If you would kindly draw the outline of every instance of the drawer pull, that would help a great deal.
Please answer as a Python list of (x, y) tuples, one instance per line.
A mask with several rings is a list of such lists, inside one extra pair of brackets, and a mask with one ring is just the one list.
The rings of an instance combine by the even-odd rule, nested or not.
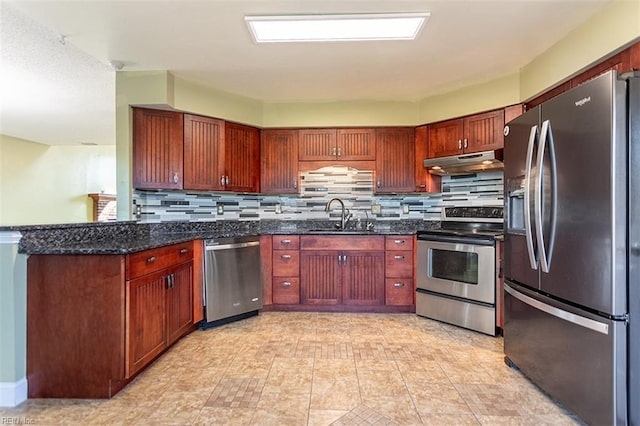
[(395, 284), (394, 282), (394, 287), (397, 288), (401, 288), (405, 286), (405, 284), (401, 282), (396, 282)]
[(291, 244), (291, 240), (289, 239), (285, 239), (280, 242), (282, 243), (280, 244), (287, 245)]
[(402, 255), (396, 255), (395, 254), (394, 259), (398, 260), (402, 260), (406, 257)]
[(283, 281), (282, 283), (281, 281), (281, 286), (286, 287), (291, 287), (292, 285), (292, 283), (288, 281)]
[(287, 260), (291, 259), (291, 255), (290, 255), (284, 254), (286, 255), (281, 255), (281, 257), (282, 259)]
[(394, 243), (397, 244), (404, 244), (405, 242), (405, 240), (396, 239), (395, 241), (394, 239)]
[(154, 263), (157, 259), (156, 255), (148, 258), (146, 260), (147, 263)]
[(188, 251), (189, 250), (185, 248), (181, 248), (183, 249), (180, 249), (179, 253), (182, 254), (186, 254)]

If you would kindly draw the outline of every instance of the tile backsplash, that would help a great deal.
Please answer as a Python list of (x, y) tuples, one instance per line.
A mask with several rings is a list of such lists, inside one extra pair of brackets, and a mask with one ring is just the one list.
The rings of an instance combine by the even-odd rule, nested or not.
[[(495, 171), (456, 176), (445, 176), (442, 180), (442, 192), (435, 194), (414, 193), (406, 194), (373, 194), (373, 172), (340, 166), (333, 166), (302, 173), (299, 195), (269, 195), (219, 192), (211, 193), (188, 191), (134, 191), (133, 201), (140, 213), (138, 219), (142, 222), (183, 221), (248, 220), (273, 219), (286, 220), (330, 219), (340, 220), (339, 203), (334, 203), (330, 212), (325, 212), (325, 205), (331, 198), (340, 198), (356, 219), (362, 219), (389, 220), (408, 219), (439, 220), (442, 207), (455, 205), (474, 206), (503, 205), (503, 172)], [(379, 206), (380, 213), (372, 214), (373, 205)], [(223, 212), (218, 212), (220, 205)]]

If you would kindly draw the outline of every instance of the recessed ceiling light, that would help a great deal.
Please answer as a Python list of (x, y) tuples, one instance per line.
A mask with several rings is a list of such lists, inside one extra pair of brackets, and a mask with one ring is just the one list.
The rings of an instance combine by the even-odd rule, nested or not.
[(412, 40), (416, 38), (430, 13), (429, 12), (416, 13), (357, 14), (337, 15), (302, 15), (280, 16), (246, 16), (245, 20), (255, 41), (259, 43), (270, 42), (307, 42), (342, 41), (397, 40)]

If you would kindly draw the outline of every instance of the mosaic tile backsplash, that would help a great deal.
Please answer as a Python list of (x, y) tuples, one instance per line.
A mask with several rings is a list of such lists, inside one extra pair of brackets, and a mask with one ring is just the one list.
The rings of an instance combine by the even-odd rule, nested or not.
[[(374, 220), (378, 221), (406, 219), (440, 220), (441, 211), (444, 206), (490, 206), (503, 204), (503, 171), (496, 171), (456, 176), (445, 176), (442, 180), (442, 192), (435, 194), (414, 193), (408, 194), (373, 194), (373, 172), (337, 166), (301, 173), (300, 193), (296, 196), (288, 195), (268, 195), (219, 192), (213, 193), (177, 191), (134, 191), (134, 211), (141, 211), (137, 218), (141, 222), (247, 220), (275, 219), (279, 220), (340, 219), (339, 203), (333, 203), (330, 213), (325, 211), (325, 204), (333, 198), (340, 198), (352, 214), (354, 220)], [(379, 206), (381, 213), (372, 214), (372, 206)]]

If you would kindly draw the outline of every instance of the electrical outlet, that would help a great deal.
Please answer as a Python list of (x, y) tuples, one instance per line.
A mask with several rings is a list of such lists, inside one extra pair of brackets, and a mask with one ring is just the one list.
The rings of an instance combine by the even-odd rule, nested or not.
[(278, 203), (276, 203), (275, 206), (275, 213), (277, 214), (281, 214), (282, 212), (282, 204)]
[(408, 214), (409, 212), (409, 205), (407, 204), (403, 204), (402, 206), (402, 210), (403, 214)]
[(381, 205), (379, 204), (372, 204), (371, 207), (371, 212), (374, 214), (381, 214)]
[(220, 215), (224, 214), (224, 205), (222, 204), (218, 204), (217, 207), (217, 214)]

